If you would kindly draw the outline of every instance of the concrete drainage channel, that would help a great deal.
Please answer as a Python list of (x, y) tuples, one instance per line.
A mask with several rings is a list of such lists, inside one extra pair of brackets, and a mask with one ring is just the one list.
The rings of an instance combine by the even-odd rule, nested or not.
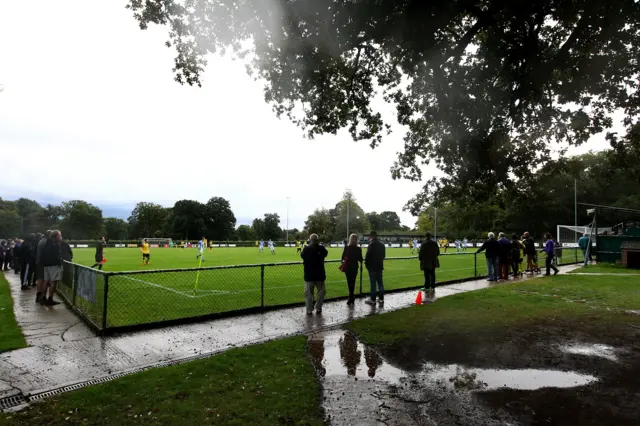
[(175, 360), (162, 362), (145, 366), (99, 378), (60, 387), (28, 395), (24, 395), (20, 393), (5, 397), (0, 399), (0, 412), (14, 412), (19, 411), (27, 407), (29, 403), (38, 401), (56, 395), (107, 382), (151, 369), (171, 366), (199, 360), (209, 358), (217, 354), (233, 348), (265, 343), (275, 340), (300, 335), (309, 335), (321, 332), (329, 331), (340, 328), (350, 321), (340, 323), (303, 332), (295, 333), (247, 342), (238, 346), (233, 346), (225, 349), (187, 357)]

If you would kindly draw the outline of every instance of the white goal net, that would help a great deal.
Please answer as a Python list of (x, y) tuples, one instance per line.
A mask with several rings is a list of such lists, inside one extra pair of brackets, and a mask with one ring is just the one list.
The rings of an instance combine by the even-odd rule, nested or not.
[(557, 241), (566, 247), (577, 247), (577, 243), (580, 237), (581, 237), (585, 234), (590, 235), (593, 231), (593, 238), (595, 242), (595, 235), (601, 234), (606, 231), (611, 233), (612, 229), (611, 227), (599, 227), (593, 230), (591, 225), (584, 226), (564, 225), (557, 225)]
[[(151, 245), (157, 245), (161, 247), (163, 247), (166, 245), (170, 245), (173, 239), (169, 238), (146, 238), (147, 242)], [(145, 239), (141, 239), (141, 243), (143, 243)]]

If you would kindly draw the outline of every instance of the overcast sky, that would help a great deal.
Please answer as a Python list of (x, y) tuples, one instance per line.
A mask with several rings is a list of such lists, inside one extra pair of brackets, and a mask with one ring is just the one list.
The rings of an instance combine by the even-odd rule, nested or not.
[[(164, 46), (167, 29), (155, 26), (141, 32), (124, 0), (40, 0), (22, 1), (0, 0), (0, 82), (5, 88), (0, 94), (0, 153), (4, 170), (0, 184), (0, 197), (11, 199), (22, 195), (45, 194), (64, 199), (87, 199), (98, 205), (151, 201), (170, 206), (178, 199), (193, 199), (205, 202), (213, 195), (227, 198), (238, 218), (260, 217), (267, 212), (279, 212), (284, 224), (287, 208), (286, 197), (290, 197), (289, 227), (302, 227), (307, 216), (315, 207), (333, 207), (345, 189), (350, 188), (365, 211), (396, 210), (405, 225), (413, 226), (415, 219), (401, 208), (420, 188), (420, 184), (392, 180), (389, 170), (402, 146), (402, 128), (396, 125), (395, 132), (373, 151), (366, 142), (354, 143), (347, 134), (321, 137), (311, 141), (302, 138), (302, 131), (286, 120), (278, 120), (263, 99), (262, 82), (254, 82), (245, 72), (243, 64), (226, 58), (211, 57), (201, 88), (181, 86), (172, 79), (174, 51)], [(606, 147), (601, 137), (579, 151)], [(61, 166), (54, 172), (45, 169), (48, 162)]]

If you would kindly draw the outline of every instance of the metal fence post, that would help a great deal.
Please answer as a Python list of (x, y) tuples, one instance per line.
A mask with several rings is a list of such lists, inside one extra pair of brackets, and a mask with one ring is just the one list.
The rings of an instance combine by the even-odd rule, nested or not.
[(107, 326), (107, 314), (108, 302), (109, 280), (109, 276), (108, 274), (104, 274), (104, 296), (103, 307), (102, 326), (102, 330), (105, 330)]
[(261, 308), (264, 308), (264, 278), (265, 266), (263, 265), (261, 265)]
[(79, 269), (77, 265), (73, 264), (73, 273), (72, 294), (72, 306), (76, 306), (76, 298), (78, 279), (78, 271)]
[(474, 253), (474, 278), (477, 278), (477, 253)]
[(362, 295), (362, 291), (363, 277), (363, 264), (361, 261), (360, 266), (360, 295)]

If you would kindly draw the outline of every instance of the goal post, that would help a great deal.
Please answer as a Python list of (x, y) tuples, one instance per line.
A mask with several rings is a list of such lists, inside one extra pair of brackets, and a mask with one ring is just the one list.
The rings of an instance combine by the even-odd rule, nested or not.
[(163, 247), (167, 245), (171, 246), (172, 240), (171, 238), (142, 238), (140, 243), (143, 243), (145, 239), (151, 245), (158, 245), (159, 247)]
[(611, 233), (612, 229), (611, 227), (600, 227), (592, 229), (593, 223), (586, 226), (562, 225), (557, 225), (557, 241), (566, 247), (578, 247), (578, 241), (584, 234), (589, 235), (593, 234), (592, 239), (595, 240), (595, 236), (601, 234), (606, 231)]

